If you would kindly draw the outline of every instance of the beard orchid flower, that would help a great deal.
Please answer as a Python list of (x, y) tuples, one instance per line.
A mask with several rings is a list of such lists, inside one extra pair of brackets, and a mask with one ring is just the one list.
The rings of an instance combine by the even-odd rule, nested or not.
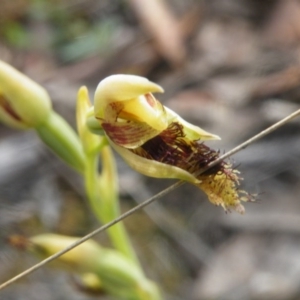
[(207, 132), (202, 129), (187, 122), (170, 109), (164, 106), (151, 93), (163, 93), (162, 87), (142, 77), (131, 75), (112, 75), (101, 81), (96, 89), (94, 103), (94, 116), (98, 121), (111, 145), (133, 169), (145, 175), (160, 178), (177, 178), (194, 184), (204, 191), (213, 204), (223, 207), (226, 211), (232, 208), (239, 212), (244, 214), (244, 208), (240, 201), (250, 201), (252, 196), (238, 188), (240, 179), (238, 170), (233, 168), (230, 162), (223, 161), (214, 167), (199, 175), (200, 170), (219, 157), (219, 152), (212, 149), (205, 145), (203, 141), (220, 139), (218, 136)]

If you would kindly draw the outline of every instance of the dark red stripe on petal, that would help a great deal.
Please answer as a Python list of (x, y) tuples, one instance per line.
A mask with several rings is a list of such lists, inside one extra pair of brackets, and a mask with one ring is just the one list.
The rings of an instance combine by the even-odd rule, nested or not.
[(6, 98), (2, 95), (0, 95), (0, 105), (3, 109), (4, 110), (14, 119), (19, 122), (22, 122), (22, 120), (20, 116), (16, 113), (10, 105)]
[(102, 122), (102, 126), (106, 133), (113, 142), (120, 146), (127, 147), (134, 145), (139, 145), (158, 134), (159, 132), (151, 127), (145, 123), (142, 123), (129, 121), (126, 123), (110, 123)]

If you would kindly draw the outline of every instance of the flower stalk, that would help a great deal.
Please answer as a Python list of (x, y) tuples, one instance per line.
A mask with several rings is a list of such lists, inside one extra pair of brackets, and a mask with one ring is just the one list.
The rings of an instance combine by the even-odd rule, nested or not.
[(35, 128), (36, 131), (41, 140), (58, 156), (64, 160), (67, 164), (71, 166), (79, 172), (83, 174), (85, 165), (84, 162), (84, 156), (81, 144), (77, 136), (74, 131), (65, 120), (59, 115), (55, 112), (53, 110), (46, 120), (40, 125)]
[[(84, 176), (86, 193), (93, 211), (101, 223), (106, 223), (119, 216), (120, 212), (118, 193), (118, 177), (115, 162), (111, 151), (105, 136), (99, 136), (94, 134), (89, 131), (86, 122), (86, 117), (89, 112), (91, 105), (86, 87), (81, 87), (78, 93), (77, 104), (77, 124), (78, 130), (83, 146), (85, 154), (85, 169)], [(114, 247), (133, 261), (139, 268), (140, 265), (123, 224), (119, 223), (108, 230), (108, 234)], [(100, 175), (98, 170), (99, 166), (99, 152), (101, 157), (102, 169)]]

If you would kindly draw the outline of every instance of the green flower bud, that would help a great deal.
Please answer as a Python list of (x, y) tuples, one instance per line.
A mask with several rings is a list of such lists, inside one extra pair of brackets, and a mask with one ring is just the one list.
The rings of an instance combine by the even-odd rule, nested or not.
[[(83, 282), (88, 279), (87, 287), (91, 286), (96, 283), (96, 287), (104, 289), (102, 290), (111, 295), (122, 299), (143, 300), (161, 300), (159, 292), (153, 283), (144, 277), (139, 267), (123, 254), (115, 250), (104, 248), (92, 240), (89, 240), (59, 257), (57, 260), (64, 263), (66, 267), (70, 268), (82, 275)], [(52, 234), (43, 234), (29, 238), (28, 249), (44, 257), (51, 255), (69, 246), (75, 242), (78, 238)], [(99, 279), (98, 282), (92, 274), (96, 275)], [(93, 283), (90, 282), (92, 278)]]
[(48, 94), (45, 89), (35, 82), (9, 65), (2, 61), (0, 61), (0, 120), (7, 125), (14, 128), (20, 129), (33, 128), (38, 126), (44, 122), (47, 118), (52, 109), (51, 106), (51, 102)]

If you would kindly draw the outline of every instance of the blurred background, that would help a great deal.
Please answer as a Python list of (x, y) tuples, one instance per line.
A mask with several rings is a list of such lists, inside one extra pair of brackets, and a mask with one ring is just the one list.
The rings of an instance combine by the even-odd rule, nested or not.
[[(300, 1), (294, 0), (150, 0), (52, 0), (0, 0), (0, 58), (14, 66), (44, 86), (51, 95), (55, 109), (74, 126), (76, 93), (81, 84), (88, 86), (91, 98), (99, 81), (109, 75), (119, 73), (135, 74), (147, 77), (163, 86), (166, 92), (158, 99), (190, 122), (222, 137), (221, 141), (212, 142), (208, 144), (223, 153), (299, 108), (300, 96)], [(250, 192), (259, 194), (257, 203), (246, 203), (246, 215), (242, 216), (234, 212), (226, 214), (223, 210), (210, 204), (204, 194), (196, 187), (186, 184), (157, 202), (124, 221), (147, 275), (158, 283), (168, 300), (249, 299), (291, 300), (300, 298), (300, 141), (299, 137), (300, 121), (296, 119), (283, 127), (235, 155), (232, 159), (242, 172), (244, 178), (243, 187)], [(9, 245), (6, 238), (16, 233), (27, 236), (48, 232), (80, 236), (99, 226), (85, 199), (81, 179), (48, 151), (31, 131), (19, 132), (0, 125), (0, 281), (4, 281), (36, 263), (38, 259)], [(71, 273), (47, 266), (0, 292), (0, 299), (7, 300), (78, 300), (109, 299), (104, 296), (87, 295), (81, 291), (76, 279)], [(127, 210), (170, 185), (175, 181), (146, 178), (134, 172), (117, 157), (122, 211)], [(103, 245), (110, 246), (106, 234), (95, 237)]]

